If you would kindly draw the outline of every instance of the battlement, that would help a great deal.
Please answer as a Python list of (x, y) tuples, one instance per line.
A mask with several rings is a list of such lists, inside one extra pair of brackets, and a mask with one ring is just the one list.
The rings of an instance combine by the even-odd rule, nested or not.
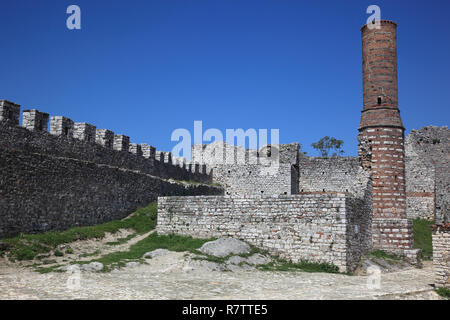
[(0, 100), (0, 121), (10, 121), (12, 124), (19, 125), (20, 109), (20, 105), (11, 102), (6, 100)]
[(206, 168), (200, 168), (198, 164), (181, 166), (173, 160), (171, 152), (156, 151), (155, 147), (145, 143), (141, 144), (130, 142), (130, 137), (122, 134), (117, 134), (107, 129), (99, 129), (94, 125), (84, 122), (75, 122), (71, 119), (63, 116), (51, 116), (47, 113), (34, 109), (23, 111), (21, 127), (19, 126), (20, 112), (20, 105), (6, 100), (0, 100), (0, 131), (10, 131), (0, 138), (0, 146), (7, 149), (23, 150), (77, 159), (108, 165), (116, 166), (134, 170), (139, 170), (145, 173), (164, 178), (171, 178), (177, 180), (182, 180), (204, 182), (211, 182), (211, 176), (206, 173)]
[(61, 116), (52, 116), (50, 119), (50, 133), (57, 136), (73, 137), (74, 135), (74, 123), (71, 119)]
[(35, 109), (31, 109), (33, 110), (25, 110), (23, 111), (22, 122), (22, 126), (29, 130), (42, 131), (47, 131), (48, 129), (49, 114), (42, 112), (39, 111)]

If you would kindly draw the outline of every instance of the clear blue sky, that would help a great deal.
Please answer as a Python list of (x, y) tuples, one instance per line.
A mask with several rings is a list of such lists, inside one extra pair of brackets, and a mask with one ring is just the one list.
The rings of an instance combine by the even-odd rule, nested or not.
[[(0, 97), (21, 104), (23, 108), (36, 108), (54, 115), (64, 115), (78, 122), (86, 122), (130, 136), (133, 142), (152, 144), (160, 150), (171, 150), (175, 143), (170, 141), (171, 132), (178, 127), (193, 130), (193, 120), (202, 120), (204, 128), (217, 128), (225, 132), (225, 128), (279, 128), (281, 143), (299, 141), (310, 155), (316, 154), (309, 145), (326, 135), (345, 140), (344, 148), (347, 155), (357, 155), (357, 133), (362, 105), (361, 27), (367, 19), (366, 8), (372, 4), (380, 5), (382, 18), (398, 21), (399, 105), (407, 132), (428, 125), (448, 125), (450, 117), (450, 26), (449, 22), (450, 4), (449, 0), (409, 1), (405, 0), (385, 1), (345, 0), (336, 1), (268, 0), (47, 0), (0, 0)], [(66, 8), (72, 4), (80, 5), (82, 13), (82, 29), (74, 31), (66, 29)]]

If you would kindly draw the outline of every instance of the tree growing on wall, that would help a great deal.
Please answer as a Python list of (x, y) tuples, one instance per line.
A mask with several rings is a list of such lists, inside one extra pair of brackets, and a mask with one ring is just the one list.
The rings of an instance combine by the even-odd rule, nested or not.
[(333, 137), (325, 136), (317, 142), (313, 143), (312, 142), (312, 147), (320, 152), (321, 156), (324, 157), (328, 157), (331, 152), (333, 152), (332, 156), (340, 156), (344, 154), (344, 152), (342, 149), (344, 142), (343, 140), (339, 140)]

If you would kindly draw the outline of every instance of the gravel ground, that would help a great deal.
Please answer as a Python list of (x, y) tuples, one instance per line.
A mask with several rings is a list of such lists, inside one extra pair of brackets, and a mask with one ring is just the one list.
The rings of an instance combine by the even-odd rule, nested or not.
[(108, 273), (94, 272), (58, 273), (41, 274), (34, 272), (31, 268), (21, 267), (9, 263), (4, 260), (0, 262), (0, 299), (174, 299), (311, 299), (440, 299), (431, 286), (433, 282), (432, 264), (427, 261), (422, 269), (404, 270), (380, 275), (379, 287), (367, 285), (372, 278), (365, 276), (350, 276), (338, 274), (291, 272), (272, 272), (260, 271), (222, 272), (188, 268), (184, 253), (169, 252), (169, 254), (148, 260), (148, 263), (113, 271)]

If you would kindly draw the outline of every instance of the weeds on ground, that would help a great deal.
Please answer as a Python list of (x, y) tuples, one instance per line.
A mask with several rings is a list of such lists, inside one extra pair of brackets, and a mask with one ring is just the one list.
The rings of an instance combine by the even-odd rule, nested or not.
[(123, 267), (128, 262), (134, 261), (141, 262), (145, 262), (142, 258), (145, 253), (158, 249), (166, 249), (170, 251), (182, 252), (187, 251), (195, 253), (199, 252), (198, 249), (205, 243), (216, 239), (198, 239), (190, 237), (175, 235), (159, 235), (156, 233), (152, 233), (147, 237), (138, 242), (133, 245), (126, 251), (113, 252), (105, 255), (100, 258), (84, 262), (78, 262), (78, 264), (85, 264), (93, 262), (101, 262), (104, 266), (103, 272), (107, 272), (116, 267)]
[(394, 254), (388, 253), (382, 250), (374, 250), (367, 253), (367, 256), (372, 257), (378, 258), (395, 262), (399, 262), (403, 261), (403, 258)]
[(445, 298), (450, 299), (450, 289), (442, 288), (437, 288), (436, 291), (439, 295)]
[(55, 231), (38, 234), (22, 234), (13, 238), (1, 240), (8, 247), (0, 255), (7, 254), (11, 261), (32, 260), (39, 254), (44, 254), (50, 252), (60, 245), (70, 243), (79, 240), (93, 239), (95, 238), (99, 239), (105, 237), (106, 233), (115, 233), (121, 229), (133, 229), (138, 234), (142, 234), (148, 232), (156, 227), (157, 213), (157, 204), (155, 202), (147, 206), (139, 209), (129, 217), (123, 220), (115, 220), (96, 226), (76, 227), (63, 231)]
[(328, 263), (320, 263), (308, 261), (303, 260), (296, 263), (288, 261), (282, 259), (278, 259), (265, 265), (259, 266), (259, 269), (265, 271), (292, 271), (299, 270), (305, 272), (318, 273), (316, 272), (329, 273), (340, 273), (339, 268), (335, 265)]

